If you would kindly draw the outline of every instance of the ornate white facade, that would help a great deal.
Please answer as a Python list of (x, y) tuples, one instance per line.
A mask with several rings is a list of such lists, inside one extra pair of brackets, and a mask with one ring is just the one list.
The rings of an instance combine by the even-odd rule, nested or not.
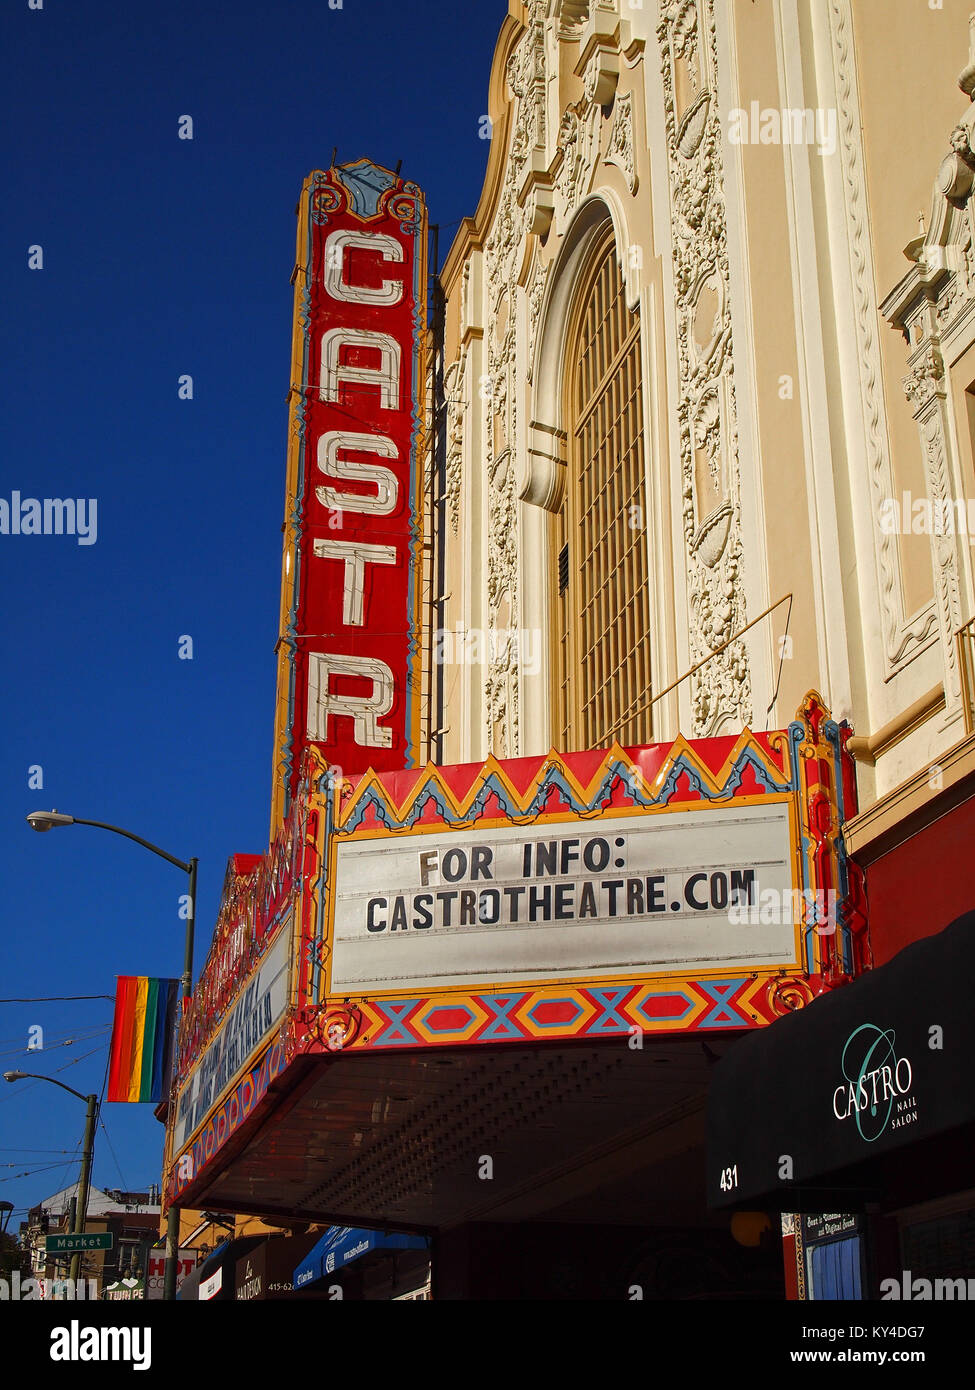
[[(511, 0), (490, 78), (491, 151), (480, 206), (461, 226), (441, 273), (447, 305), (444, 363), (445, 424), (436, 491), (443, 578), (431, 625), (482, 639), (442, 673), (441, 761), (535, 754), (553, 744), (551, 517), (564, 497), (567, 456), (566, 386), (572, 312), (588, 250), (610, 223), (628, 305), (640, 316), (645, 507), (655, 739), (782, 727), (810, 687), (854, 726), (867, 802), (935, 761), (965, 733), (956, 633), (975, 613), (971, 537), (891, 527), (891, 503), (913, 490), (934, 508), (975, 500), (971, 422), (975, 420), (975, 280), (972, 213), (975, 58), (966, 64), (967, 12), (953, 0), (916, 23), (924, 92), (896, 91), (884, 78), (905, 44), (905, 25), (876, 22), (904, 0), (641, 0)], [(934, 206), (920, 235), (911, 196), (936, 175)], [(891, 165), (910, 143), (910, 176), (892, 189)]]

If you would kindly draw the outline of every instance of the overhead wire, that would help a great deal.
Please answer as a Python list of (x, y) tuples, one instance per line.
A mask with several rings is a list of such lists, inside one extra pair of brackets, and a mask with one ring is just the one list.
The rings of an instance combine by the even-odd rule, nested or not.
[[(55, 1035), (55, 1042), (59, 1042), (68, 1037), (75, 1038), (79, 1037), (81, 1033), (87, 1030), (92, 1032), (97, 1031), (96, 1025), (85, 1025), (83, 1029), (77, 1030), (61, 1035)], [(15, 1044), (22, 1043), (23, 1033), (21, 1032), (16, 1037), (0, 1038), (0, 1047), (11, 1049), (15, 1048)], [(45, 1048), (38, 1047), (34, 1048), (21, 1046), (20, 1051), (41, 1051)], [(99, 1027), (111, 1025), (99, 1025)], [(53, 1044), (44, 1044), (48, 1046)]]
[[(0, 1096), (0, 1104), (14, 1100), (17, 1095), (33, 1089), (44, 1081), (45, 1077), (31, 1078), (27, 1084), (9, 1096)], [(71, 1067), (102, 1050), (107, 1044), (103, 1044), (80, 1056), (75, 1058), (63, 1066), (54, 1069), (53, 1075), (66, 1071)]]
[[(43, 1165), (4, 1177), (0, 1178), (0, 1182), (4, 1182), (16, 1180), (20, 1178), (55, 1169), (63, 1168), (67, 1165), (57, 1163), (47, 1165)], [(12, 1167), (16, 1165), (0, 1165), (0, 1167)]]
[(82, 1030), (75, 1034), (49, 1042), (45, 1041), (42, 1047), (21, 1046), (0, 1052), (0, 1057), (22, 1056), (33, 1057), (61, 1048), (89, 1041), (98, 1036), (111, 1032), (112, 1024), (106, 1024), (101, 1026), (87, 1030)]
[(100, 1111), (99, 1114), (99, 1128), (102, 1132), (113, 1158), (120, 1181), (121, 1190), (127, 1192), (131, 1190), (125, 1178), (116, 1152), (111, 1140)]
[(25, 1003), (60, 1002), (84, 1000), (114, 1000), (115, 995), (98, 994), (95, 995), (57, 996), (35, 997), (17, 997), (0, 999), (0, 1004)]
[(11, 1147), (0, 1147), (0, 1153), (5, 1152), (11, 1152), (27, 1154), (54, 1154), (63, 1155), (73, 1152), (72, 1150), (62, 1149), (48, 1149), (44, 1148), (30, 1149), (23, 1149)]

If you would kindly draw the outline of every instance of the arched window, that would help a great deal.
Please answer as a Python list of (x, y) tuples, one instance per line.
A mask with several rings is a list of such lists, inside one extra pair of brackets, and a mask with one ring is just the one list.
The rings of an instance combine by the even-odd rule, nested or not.
[(567, 432), (567, 473), (563, 505), (553, 520), (553, 587), (557, 596), (553, 659), (555, 711), (554, 733), (565, 750), (599, 747), (616, 738), (625, 745), (651, 741), (651, 713), (642, 708), (650, 698), (651, 678), (639, 315), (629, 311), (611, 229), (594, 246), (569, 325), (564, 416)]

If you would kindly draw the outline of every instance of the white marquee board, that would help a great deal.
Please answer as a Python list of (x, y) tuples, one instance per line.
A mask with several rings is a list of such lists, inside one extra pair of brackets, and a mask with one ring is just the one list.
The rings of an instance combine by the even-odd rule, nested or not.
[(352, 839), (336, 844), (331, 994), (473, 986), (517, 980), (568, 979), (726, 969), (794, 967), (798, 959), (794, 914), (733, 913), (729, 907), (773, 894), (786, 903), (795, 893), (789, 799), (776, 802), (533, 823), (528, 825)]

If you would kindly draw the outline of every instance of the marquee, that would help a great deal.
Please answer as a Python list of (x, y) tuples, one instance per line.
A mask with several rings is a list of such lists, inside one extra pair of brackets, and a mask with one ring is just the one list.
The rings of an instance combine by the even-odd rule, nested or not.
[(844, 732), (812, 695), (787, 731), (562, 755), (396, 773), (369, 773), (336, 786), (324, 781), (322, 857), (313, 959), (303, 985), (308, 999), (341, 1019), (344, 1046), (361, 1047), (599, 1035), (636, 1028), (656, 1032), (761, 1026), (856, 972), (864, 917), (837, 830), (855, 797)]
[[(287, 1092), (289, 1069), (365, 1051), (614, 1039), (642, 1047), (642, 1039), (760, 1029), (860, 973), (865, 920), (862, 884), (842, 848), (841, 823), (855, 811), (853, 768), (845, 747), (849, 734), (811, 693), (788, 730), (579, 753), (339, 777), (317, 746), (304, 750), (294, 806), (275, 849), (277, 872), (254, 870), (264, 887), (250, 895), (256, 926), (226, 937), (264, 972), (236, 970), (215, 947), (212, 967), (234, 981), (219, 1012), (190, 1014), (180, 1054), (183, 1120), (172, 1154), (187, 1189), (237, 1131)], [(288, 994), (265, 992), (285, 967), (272, 950), (278, 933), (292, 944)], [(214, 998), (206, 970), (196, 992)]]

